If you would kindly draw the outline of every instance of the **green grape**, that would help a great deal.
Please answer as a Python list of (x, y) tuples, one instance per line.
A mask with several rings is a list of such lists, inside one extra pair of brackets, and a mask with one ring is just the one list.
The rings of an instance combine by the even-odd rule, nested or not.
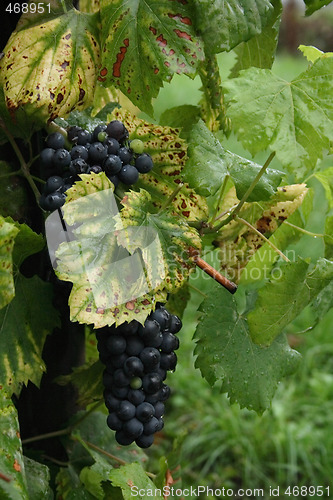
[(97, 138), (98, 136), (98, 141), (100, 142), (104, 142), (107, 137), (107, 133), (102, 131), (100, 133), (99, 131)]
[(144, 142), (139, 139), (135, 139), (130, 142), (130, 147), (134, 153), (138, 154), (142, 154), (144, 150)]

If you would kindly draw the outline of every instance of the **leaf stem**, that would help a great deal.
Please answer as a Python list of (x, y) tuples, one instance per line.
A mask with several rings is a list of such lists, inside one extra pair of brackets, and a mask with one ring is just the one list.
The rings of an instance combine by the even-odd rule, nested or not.
[(34, 182), (33, 178), (30, 174), (28, 166), (24, 159), (22, 154), (13, 136), (7, 128), (2, 120), (0, 120), (0, 126), (4, 131), (20, 163), (21, 169), (22, 174), (27, 180), (35, 196), (37, 203), (40, 197), (40, 193)]
[(203, 296), (205, 298), (207, 298), (207, 295), (199, 289), (190, 283), (187, 285), (196, 292)]
[(161, 212), (167, 208), (172, 202), (177, 195), (183, 187), (184, 185), (184, 183), (180, 183), (177, 187), (171, 194), (167, 199), (162, 205), (159, 211)]
[(257, 175), (235, 208), (230, 215), (219, 224), (211, 228), (203, 229), (203, 232), (215, 232), (219, 231), (222, 227), (226, 225), (234, 219), (235, 219), (238, 214), (246, 201), (250, 195), (269, 165), (273, 159), (276, 153), (272, 152), (267, 159), (265, 163), (258, 173)]
[(326, 236), (325, 234), (314, 233), (304, 229), (289, 222), (285, 220), (284, 223), (285, 224), (307, 235), (314, 237), (320, 237), (322, 238)]
[(67, 13), (67, 8), (65, 4), (65, 1), (63, 0), (61, 0), (61, 4), (65, 14)]
[(274, 244), (259, 231), (252, 225), (249, 222), (242, 218), (237, 216), (236, 219), (237, 220), (241, 222), (245, 225), (247, 226), (253, 231), (262, 239), (275, 251), (282, 257), (282, 259), (286, 261), (286, 262), (290, 262), (290, 261), (286, 255), (284, 255), (282, 251), (277, 248)]
[(7, 174), (2, 174), (0, 175), (0, 179), (5, 178), (16, 175), (22, 175), (21, 169), (18, 170), (13, 172), (5, 173)]
[[(88, 446), (109, 458), (117, 462), (122, 465), (126, 465), (127, 463), (126, 461), (110, 453), (96, 445), (95, 444), (85, 440), (80, 437), (80, 439), (79, 439), (74, 436), (73, 435), (72, 439), (79, 442), (81, 441)], [(156, 476), (155, 474), (145, 471), (146, 474), (150, 477), (154, 479)]]

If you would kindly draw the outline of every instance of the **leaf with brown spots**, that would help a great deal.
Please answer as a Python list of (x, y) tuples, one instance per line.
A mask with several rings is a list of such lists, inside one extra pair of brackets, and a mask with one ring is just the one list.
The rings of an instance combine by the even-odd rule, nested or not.
[[(191, 268), (195, 267), (195, 263), (189, 258), (188, 247), (202, 248), (198, 232), (187, 224), (185, 218), (173, 213), (173, 208), (169, 207), (161, 212), (154, 209), (151, 196), (148, 192), (141, 189), (139, 193), (132, 191), (122, 200), (124, 207), (121, 212), (121, 219), (118, 223), (120, 228), (128, 229), (119, 233), (118, 242), (132, 253), (135, 249), (139, 249), (146, 266), (148, 278), (157, 276), (164, 277), (159, 289), (164, 289), (171, 293), (175, 292), (185, 284), (189, 276)], [(156, 236), (159, 242), (159, 252), (151, 252), (147, 246), (147, 234), (150, 230)], [(133, 232), (133, 227), (139, 227), (141, 231)]]
[(0, 216), (0, 309), (7, 305), (13, 298), (15, 293), (14, 288), (12, 255), (14, 244), (14, 240), (19, 230), (12, 224), (6, 222), (4, 218)]
[(185, 183), (182, 174), (187, 158), (187, 145), (185, 141), (179, 137), (179, 130), (171, 127), (155, 125), (138, 118), (127, 111), (120, 109), (116, 109), (112, 114), (112, 119), (118, 119), (124, 122), (130, 134), (130, 139), (141, 139), (145, 144), (145, 152), (149, 153), (153, 159), (154, 165), (153, 169), (149, 174), (141, 175), (136, 187), (143, 188), (151, 194), (154, 206), (159, 209), (167, 198), (168, 199), (180, 183), (184, 184), (180, 192), (176, 195), (171, 204), (174, 210), (187, 220), (205, 220), (208, 214), (208, 210), (205, 198), (199, 195)]
[[(155, 307), (157, 301), (165, 301), (166, 293), (161, 287), (151, 290), (146, 284), (146, 279), (141, 270), (141, 260), (138, 261), (138, 255), (132, 258), (128, 251), (117, 244), (116, 221), (120, 219), (113, 193), (113, 185), (104, 173), (98, 174), (84, 174), (80, 176), (82, 180), (77, 182), (68, 192), (66, 203), (63, 208), (64, 219), (69, 226), (75, 226), (72, 230), (75, 237), (70, 241), (61, 243), (56, 251), (57, 261), (56, 273), (61, 280), (73, 282), (73, 287), (69, 298), (70, 314), (71, 320), (93, 325), (97, 328), (114, 324), (118, 325), (133, 319), (143, 323), (148, 315)], [(134, 275), (139, 268), (138, 276)]]
[(14, 123), (35, 122), (35, 128), (41, 127), (46, 121), (50, 121), (59, 116), (63, 117), (69, 114), (73, 109), (83, 109), (92, 103), (93, 99), (99, 61), (99, 37), (96, 15), (83, 14), (73, 9), (64, 14), (56, 17), (51, 15), (45, 19), (31, 19), (27, 16), (18, 26), (18, 31), (13, 32), (4, 50), (4, 55), (0, 63), (0, 79), (4, 94), (7, 108)]
[(0, 388), (0, 469), (1, 473), (0, 482), (0, 499), (9, 498), (12, 500), (29, 500), (29, 495), (27, 489), (27, 484), (25, 475), (21, 441), (19, 434), (19, 424), (16, 409), (8, 393), (2, 388)]
[(187, 0), (182, 2), (156, 2), (156, 0), (116, 0), (112, 2), (108, 0), (101, 0), (102, 40), (102, 67), (107, 69), (106, 75), (100, 75), (99, 79), (117, 87), (144, 111), (152, 114), (151, 99), (157, 96), (158, 92), (164, 81), (170, 81), (175, 73), (182, 73), (193, 76), (199, 61), (203, 59), (203, 52), (199, 38), (195, 34), (192, 19), (192, 11)]

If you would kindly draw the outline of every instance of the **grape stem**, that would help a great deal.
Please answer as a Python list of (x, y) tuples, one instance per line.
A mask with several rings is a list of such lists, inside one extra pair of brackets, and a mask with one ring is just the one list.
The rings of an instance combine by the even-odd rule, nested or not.
[(12, 480), (13, 479), (0, 472), (0, 479), (1, 479), (7, 482), (11, 482)]
[(307, 235), (314, 237), (318, 237), (322, 238), (329, 235), (324, 234), (316, 233), (311, 232), (293, 224), (287, 221), (284, 221), (284, 225), (285, 224)]
[(40, 193), (29, 171), (29, 167), (24, 159), (22, 154), (14, 138), (7, 128), (4, 122), (0, 118), (0, 126), (4, 131), (20, 163), (21, 172), (28, 182), (35, 196), (37, 202), (39, 202), (40, 197)]
[(189, 247), (189, 254), (193, 259), (196, 265), (225, 288), (233, 295), (237, 290), (237, 285), (231, 281), (214, 268), (200, 257), (198, 251), (192, 247)]

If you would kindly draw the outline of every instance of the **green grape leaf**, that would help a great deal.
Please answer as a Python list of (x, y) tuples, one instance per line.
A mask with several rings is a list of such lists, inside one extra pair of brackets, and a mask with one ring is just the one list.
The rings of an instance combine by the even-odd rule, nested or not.
[[(126, 195), (122, 201), (124, 207), (121, 212), (121, 222), (118, 227), (126, 229), (118, 235), (118, 242), (131, 253), (136, 249), (140, 249), (142, 257), (145, 263), (149, 278), (153, 280), (155, 275), (163, 277), (161, 287), (171, 293), (176, 291), (185, 284), (189, 276), (190, 269), (195, 266), (188, 253), (189, 247), (200, 249), (201, 245), (200, 238), (196, 230), (188, 226), (185, 220), (178, 215), (174, 214), (172, 207), (156, 213), (151, 196), (147, 191), (141, 189), (139, 193), (133, 191)], [(151, 228), (157, 234), (160, 246), (159, 262), (156, 261), (156, 254), (145, 250), (146, 233)], [(137, 233), (132, 231), (133, 226), (139, 226), (141, 231)]]
[(331, 57), (333, 56), (333, 52), (326, 52), (326, 53), (313, 46), (309, 46), (301, 45), (298, 48), (303, 54), (307, 59), (311, 63), (315, 62), (318, 58), (323, 57)]
[(4, 218), (0, 216), (0, 288), (0, 309), (7, 305), (13, 298), (15, 294), (13, 275), (13, 265), (12, 256), (15, 238), (19, 231), (14, 224), (6, 222)]
[[(225, 149), (215, 137), (208, 129), (201, 119), (193, 128), (189, 138), (188, 154), (189, 158), (184, 169), (184, 178), (200, 195), (207, 196), (211, 196), (215, 194), (222, 185), (226, 175), (230, 175), (236, 187), (238, 197), (241, 198), (245, 193), (262, 167), (255, 163), (239, 156)], [(265, 200), (269, 199), (275, 192), (277, 187), (280, 183), (283, 173), (276, 170), (268, 168), (259, 181), (248, 198), (248, 201)]]
[(281, 379), (295, 371), (299, 361), (300, 355), (289, 347), (285, 336), (280, 336), (268, 347), (260, 347), (252, 342), (246, 320), (238, 314), (235, 301), (225, 289), (214, 283), (199, 309), (202, 313), (202, 317), (196, 329), (195, 336), (197, 343), (195, 350), (197, 357), (195, 365), (200, 369), (203, 376), (211, 385), (221, 381), (221, 390), (228, 393), (231, 403), (238, 402), (240, 406), (252, 409), (259, 413), (263, 413), (269, 406), (278, 384)]
[(116, 86), (136, 105), (149, 114), (153, 114), (151, 99), (157, 96), (158, 92), (164, 81), (170, 81), (174, 73), (184, 73), (193, 77), (199, 61), (203, 59), (204, 55), (200, 40), (196, 37), (191, 18), (192, 13), (186, 2), (171, 2), (163, 3), (152, 0), (131, 0), (125, 3), (121, 0), (116, 0), (111, 3), (107, 0), (101, 0), (102, 40), (102, 58), (100, 74), (98, 79), (108, 85)]
[(78, 395), (77, 404), (81, 407), (85, 407), (98, 399), (102, 399), (103, 395), (103, 389), (102, 376), (104, 368), (105, 368), (100, 361), (96, 361), (92, 362), (87, 362), (78, 367), (74, 367), (71, 374), (57, 377), (56, 382), (60, 385), (72, 384), (77, 390)]
[(1, 386), (0, 391), (0, 470), (1, 474), (0, 481), (0, 497), (4, 500), (29, 500), (27, 488), (20, 436), (17, 412), (9, 394)]
[(53, 500), (54, 496), (50, 486), (50, 471), (48, 467), (27, 457), (24, 457), (24, 464), (25, 472), (27, 480), (27, 486), (29, 499), (38, 500)]
[(96, 500), (96, 497), (87, 491), (85, 485), (81, 483), (80, 479), (75, 467), (71, 464), (66, 468), (61, 468), (56, 477), (57, 498), (65, 500)]
[(200, 119), (201, 111), (199, 106), (184, 104), (185, 105), (178, 106), (165, 110), (160, 117), (159, 122), (162, 125), (179, 128), (181, 129), (181, 136), (184, 137), (191, 129), (196, 122)]
[(314, 316), (317, 320), (321, 320), (333, 307), (333, 279), (329, 284), (329, 285), (322, 289), (318, 294), (314, 300), (311, 305), (312, 312)]
[(309, 16), (316, 11), (327, 5), (331, 3), (331, 0), (304, 0), (304, 1), (306, 5), (306, 13), (305, 11), (306, 16)]
[(14, 248), (13, 253), (13, 262), (17, 269), (18, 269), (22, 262), (29, 256), (39, 252), (44, 248), (45, 244), (45, 240), (42, 234), (38, 234), (33, 231), (29, 226), (25, 224), (21, 224), (15, 221), (11, 217), (7, 217), (5, 221), (14, 224), (19, 231), (15, 240)]
[(333, 80), (330, 76), (333, 72), (333, 57), (323, 57), (316, 60), (314, 64), (292, 81), (288, 82), (266, 69), (252, 68), (242, 71), (239, 77), (225, 82), (226, 99), (229, 103), (228, 113), (242, 143), (253, 155), (269, 147), (274, 151), (282, 164), (292, 172), (297, 180), (302, 179), (307, 173), (311, 171), (318, 158), (322, 158), (324, 151), (329, 149), (330, 143), (333, 139)]
[(168, 299), (167, 305), (168, 311), (182, 318), (184, 312), (191, 295), (190, 290), (188, 284), (186, 284), (178, 290), (175, 294), (171, 294)]
[(333, 207), (333, 167), (331, 167), (325, 170), (316, 172), (314, 175), (315, 178), (319, 180), (323, 187), (324, 188), (326, 197), (328, 201), (329, 208), (332, 209)]
[(333, 260), (333, 215), (327, 217), (325, 223), (325, 234), (324, 238), (325, 248), (325, 257), (328, 259)]
[(182, 183), (184, 184), (181, 190), (173, 199), (171, 203), (172, 207), (185, 218), (189, 220), (206, 220), (208, 213), (206, 200), (201, 196), (184, 181), (183, 174), (184, 166), (187, 158), (186, 153), (186, 144), (184, 140), (179, 137), (179, 130), (169, 127), (150, 124), (136, 117), (129, 112), (122, 109), (113, 111), (111, 118), (120, 120), (125, 123), (130, 135), (130, 139), (141, 139), (145, 145), (145, 152), (149, 153), (153, 159), (154, 165), (152, 170), (149, 174), (141, 175), (136, 187), (143, 188), (151, 194), (156, 208), (161, 208), (166, 199), (170, 197), (178, 186)]
[(80, 0), (80, 11), (90, 13), (94, 13), (99, 11), (100, 9), (100, 0)]
[(283, 331), (284, 327), (297, 317), (300, 312), (309, 304), (310, 304), (322, 289), (328, 286), (333, 277), (333, 262), (325, 259), (319, 259), (314, 269), (309, 272), (309, 263), (300, 259), (296, 261), (283, 264), (280, 269), (280, 273), (275, 275), (272, 279), (259, 290), (255, 308), (248, 314), (248, 323), (252, 340), (257, 344), (266, 345), (271, 344), (278, 335)]
[(237, 77), (240, 71), (251, 67), (266, 68), (271, 68), (274, 62), (279, 33), (282, 9), (282, 5), (280, 0), (277, 0), (274, 9), (274, 14), (261, 33), (238, 45), (234, 50), (237, 56), (237, 61), (231, 71), (230, 77)]
[(141, 489), (147, 493), (139, 496), (143, 500), (148, 500), (155, 491), (156, 487), (140, 464), (136, 463), (132, 463), (121, 466), (117, 469), (113, 469), (110, 473), (110, 478), (113, 485), (121, 488), (124, 500), (132, 500), (134, 495), (140, 491)]
[(206, 50), (209, 52), (218, 53), (222, 51), (229, 51), (240, 43), (248, 40), (256, 35), (260, 34), (272, 15), (273, 11), (272, 1), (264, 0), (198, 0), (195, 2), (196, 16), (196, 25), (205, 43)]
[(26, 278), (19, 273), (15, 279), (15, 298), (4, 308), (0, 312), (0, 371), (2, 384), (12, 392), (19, 394), (22, 383), (26, 385), (29, 380), (38, 386), (45, 367), (42, 357), (42, 352), (45, 340), (47, 334), (52, 332), (55, 327), (60, 325), (58, 313), (52, 306), (52, 285), (44, 282), (38, 277)]
[[(155, 308), (156, 300), (165, 301), (166, 291), (148, 289), (142, 281), (144, 275), (133, 276), (133, 266), (137, 265), (141, 269), (140, 259), (137, 254), (134, 259), (130, 259), (128, 251), (117, 244), (116, 223), (120, 218), (115, 199), (112, 194), (114, 189), (112, 182), (106, 177), (105, 173), (99, 174), (82, 174), (80, 179), (67, 193), (66, 203), (63, 207), (64, 219), (69, 226), (80, 226), (73, 230), (75, 238), (68, 242), (64, 241), (56, 248), (57, 263), (56, 272), (59, 278), (74, 283), (69, 299), (71, 321), (77, 321), (81, 323), (92, 324), (97, 328), (115, 323), (118, 324), (135, 319), (140, 322), (144, 322), (148, 314)], [(138, 289), (144, 291), (138, 295)]]
[(92, 103), (93, 99), (99, 61), (99, 34), (95, 16), (87, 14), (71, 9), (66, 13), (56, 17), (52, 15), (46, 19), (34, 19), (30, 14), (30, 19), (24, 18), (17, 31), (13, 32), (4, 50), (4, 56), (0, 62), (0, 79), (5, 97), (7, 108), (14, 123), (24, 124), (28, 123), (28, 127), (40, 128), (44, 125), (46, 120), (50, 121), (59, 116), (65, 116), (75, 109), (82, 109)]

